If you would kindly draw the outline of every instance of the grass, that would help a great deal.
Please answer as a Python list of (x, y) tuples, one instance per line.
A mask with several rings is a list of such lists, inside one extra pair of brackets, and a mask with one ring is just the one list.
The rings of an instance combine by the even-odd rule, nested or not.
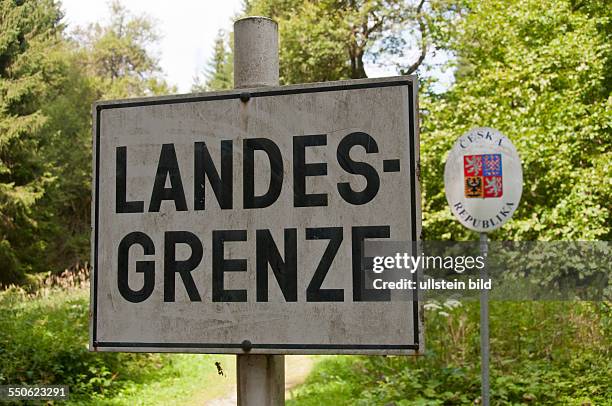
[[(87, 349), (88, 334), (89, 289), (87, 284), (61, 288), (42, 289), (34, 296), (16, 287), (0, 293), (0, 384), (66, 384), (70, 386), (71, 400), (65, 404), (124, 405), (175, 405), (199, 403), (226, 394), (235, 382), (235, 364), (233, 356), (185, 354), (93, 353)], [(224, 376), (218, 374), (216, 362), (221, 364)]]
[(316, 365), (313, 371), (304, 384), (292, 391), (292, 396), (287, 403), (288, 406), (308, 406), (331, 405), (340, 406), (351, 405), (358, 396), (360, 391), (356, 385), (360, 378), (354, 375), (361, 373), (353, 367), (358, 357), (348, 356), (327, 356)]
[[(223, 355), (174, 354), (161, 356), (162, 361), (159, 369), (153, 368), (136, 382), (127, 382), (122, 389), (109, 398), (99, 396), (80, 398), (66, 404), (75, 405), (85, 402), (94, 405), (182, 405), (201, 404), (205, 401), (224, 396), (231, 391), (235, 382), (235, 364), (233, 356)], [(220, 362), (224, 372), (223, 376), (218, 374), (215, 362)]]

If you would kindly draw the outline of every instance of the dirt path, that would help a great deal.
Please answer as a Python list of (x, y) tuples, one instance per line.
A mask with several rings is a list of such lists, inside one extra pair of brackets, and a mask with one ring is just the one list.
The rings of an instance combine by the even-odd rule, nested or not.
[[(314, 365), (315, 362), (312, 356), (299, 355), (285, 356), (285, 397), (289, 399), (290, 395), (289, 390), (304, 382)], [(203, 403), (204, 406), (235, 406), (237, 402), (236, 386), (234, 382), (228, 389), (226, 396), (209, 400)]]

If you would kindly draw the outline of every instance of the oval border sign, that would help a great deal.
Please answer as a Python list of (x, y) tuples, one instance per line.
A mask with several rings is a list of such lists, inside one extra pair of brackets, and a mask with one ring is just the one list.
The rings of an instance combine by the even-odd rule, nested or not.
[(509, 220), (518, 206), (521, 197), (523, 179), (521, 161), (516, 149), (509, 139), (496, 129), (485, 127), (472, 129), (457, 139), (448, 156), (445, 166), (444, 178), (446, 198), (453, 214), (465, 227), (478, 232), (489, 232), (499, 228)]

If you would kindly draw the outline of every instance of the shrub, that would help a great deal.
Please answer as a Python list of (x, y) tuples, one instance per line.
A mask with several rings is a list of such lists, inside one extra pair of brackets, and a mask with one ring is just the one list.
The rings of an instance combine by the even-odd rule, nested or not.
[[(88, 349), (88, 340), (89, 284), (73, 276), (74, 287), (66, 279), (52, 281), (48, 279), (46, 287), (38, 290), (34, 295), (20, 288), (12, 287), (0, 293), (0, 385), (13, 384), (68, 384), (73, 395), (107, 394), (118, 390), (128, 381), (136, 378), (148, 368), (161, 363), (161, 355), (118, 353), (91, 353)], [(54, 284), (63, 285), (65, 288), (49, 287)]]

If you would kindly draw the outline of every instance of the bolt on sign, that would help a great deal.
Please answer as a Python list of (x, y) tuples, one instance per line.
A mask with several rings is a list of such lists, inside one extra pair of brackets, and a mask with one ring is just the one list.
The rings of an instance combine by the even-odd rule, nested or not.
[(422, 351), (422, 327), (417, 293), (410, 293), (410, 300), (393, 300), (397, 292), (375, 290), (368, 281), (363, 244), (368, 241), (416, 241), (420, 234), (421, 216), (419, 184), (416, 172), (418, 153), (417, 83), (413, 76), (371, 79), (175, 96), (99, 102), (94, 105), (93, 280), (92, 286), (91, 349), (99, 351), (152, 351), (222, 353), (333, 353), (406, 354)]
[(521, 161), (515, 148), (509, 139), (497, 130), (490, 128), (474, 128), (463, 135), (456, 141), (449, 154), (445, 167), (445, 190), (448, 203), (454, 215), (465, 227), (480, 232), (490, 232), (500, 227), (511, 218), (519, 203), (522, 192), (522, 172)]

